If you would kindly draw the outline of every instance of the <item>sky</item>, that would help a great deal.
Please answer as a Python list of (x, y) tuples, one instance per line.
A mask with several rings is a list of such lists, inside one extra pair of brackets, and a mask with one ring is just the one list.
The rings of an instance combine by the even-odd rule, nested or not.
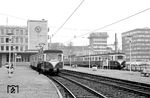
[[(26, 26), (27, 24), (27, 20), (39, 20), (44, 19), (48, 20), (48, 26), (50, 30), (49, 33), (50, 35), (55, 34), (52, 38), (52, 42), (58, 42), (66, 44), (73, 41), (73, 45), (88, 45), (88, 38), (87, 38), (92, 31), (97, 32), (107, 32), (109, 37), (108, 38), (108, 44), (113, 44), (115, 39), (115, 33), (117, 33), (117, 35), (119, 43), (119, 48), (121, 48), (121, 33), (138, 28), (141, 28), (150, 27), (150, 10), (148, 10), (142, 13), (123, 21), (103, 29), (97, 30), (96, 29), (100, 28), (122, 19), (139, 12), (148, 8), (150, 8), (149, 3), (150, 5), (150, 0), (85, 0), (82, 4), (69, 19), (63, 26), (58, 32), (58, 30), (66, 20), (73, 12), (81, 2), (83, 0), (1, 0), (0, 13), (0, 25), (6, 25), (7, 17), (8, 19), (8, 25)], [(80, 36), (83, 35), (85, 36)]]

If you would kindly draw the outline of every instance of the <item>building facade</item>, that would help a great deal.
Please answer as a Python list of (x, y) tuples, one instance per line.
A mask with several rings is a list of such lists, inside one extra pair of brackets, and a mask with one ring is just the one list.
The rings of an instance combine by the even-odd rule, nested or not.
[[(0, 26), (0, 64), (1, 66), (8, 62), (9, 62), (9, 53), (11, 54), (11, 58), (10, 61), (13, 62), (14, 62), (14, 58), (15, 54), (19, 56), (21, 56), (21, 58), (17, 59), (16, 58), (16, 62), (20, 63), (23, 62), (29, 62), (29, 54), (24, 51), (27, 50), (28, 50), (28, 34), (27, 27), (11, 26)], [(10, 34), (12, 35), (9, 35)]]
[(125, 52), (127, 61), (130, 61), (130, 55), (131, 57), (131, 61), (138, 61), (142, 62), (145, 61), (149, 61), (150, 59), (150, 29), (148, 28), (144, 28), (140, 29), (136, 29), (122, 33), (122, 50), (124, 54)]
[(107, 39), (108, 37), (107, 32), (94, 32), (96, 33), (91, 33), (89, 36), (89, 40), (90, 46), (91, 54), (102, 54), (107, 53), (107, 48), (106, 50), (107, 46)]
[(64, 56), (74, 55), (79, 56), (84, 55), (88, 55), (89, 53), (89, 48), (88, 47), (90, 46), (77, 46), (69, 45), (71, 46), (66, 46), (61, 43), (51, 43), (50, 47), (51, 46), (49, 49), (58, 49), (63, 50)]
[[(48, 33), (47, 21), (45, 20), (28, 20), (28, 25), (23, 27), (19, 26), (0, 26), (0, 66), (2, 66), (9, 62), (10, 61), (16, 65), (29, 65), (30, 59), (29, 61), (30, 55), (31, 55), (38, 52), (38, 47), (35, 46), (37, 46), (41, 43), (44, 43), (44, 49), (47, 49)], [(12, 56), (9, 56), (10, 55)]]

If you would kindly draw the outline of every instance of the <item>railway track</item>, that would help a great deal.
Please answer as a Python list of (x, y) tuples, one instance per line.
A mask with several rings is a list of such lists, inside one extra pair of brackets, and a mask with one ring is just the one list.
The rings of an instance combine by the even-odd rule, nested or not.
[(85, 73), (70, 71), (66, 70), (61, 72), (62, 73), (61, 75), (69, 76), (69, 78), (74, 79), (77, 81), (82, 83), (90, 87), (91, 87), (97, 91), (102, 93), (103, 94), (108, 97), (115, 98), (124, 98), (122, 97), (127, 98), (150, 98), (150, 85), (138, 83), (124, 80), (110, 78), (101, 76), (93, 75)]
[(107, 97), (96, 91), (90, 88), (85, 85), (83, 85), (83, 84), (76, 81), (72, 79), (70, 79), (66, 77), (54, 76), (56, 77), (48, 77), (50, 78), (55, 82), (59, 84), (60, 85), (62, 86), (65, 91), (63, 91), (67, 94), (65, 94), (65, 98), (107, 98)]

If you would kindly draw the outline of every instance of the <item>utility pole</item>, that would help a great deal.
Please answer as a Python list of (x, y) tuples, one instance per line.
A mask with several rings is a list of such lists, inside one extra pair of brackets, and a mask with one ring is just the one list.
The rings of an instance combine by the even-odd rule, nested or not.
[(71, 50), (72, 46), (72, 42), (70, 42), (69, 45), (69, 53), (70, 57), (69, 55), (70, 60), (69, 58), (70, 64), (70, 68), (71, 66), (71, 61), (72, 49)]
[(91, 50), (90, 52), (90, 45), (89, 47), (89, 68), (90, 70), (90, 65), (91, 61), (90, 63), (90, 58), (91, 52), (90, 54)]
[(11, 42), (13, 33), (7, 33), (7, 34), (9, 37), (8, 44), (9, 42), (9, 70), (8, 68), (9, 77), (11, 77)]

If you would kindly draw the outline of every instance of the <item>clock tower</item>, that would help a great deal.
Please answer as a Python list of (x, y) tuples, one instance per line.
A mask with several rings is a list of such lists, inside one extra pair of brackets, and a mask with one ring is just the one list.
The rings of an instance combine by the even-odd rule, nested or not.
[(28, 20), (27, 24), (28, 28), (28, 49), (31, 50), (29, 49), (33, 50), (31, 49), (37, 49), (37, 46), (42, 43), (46, 44), (44, 45), (44, 49), (48, 49), (47, 44), (48, 44), (47, 40), (48, 42), (48, 31), (47, 20), (43, 20), (45, 19), (41, 20)]

